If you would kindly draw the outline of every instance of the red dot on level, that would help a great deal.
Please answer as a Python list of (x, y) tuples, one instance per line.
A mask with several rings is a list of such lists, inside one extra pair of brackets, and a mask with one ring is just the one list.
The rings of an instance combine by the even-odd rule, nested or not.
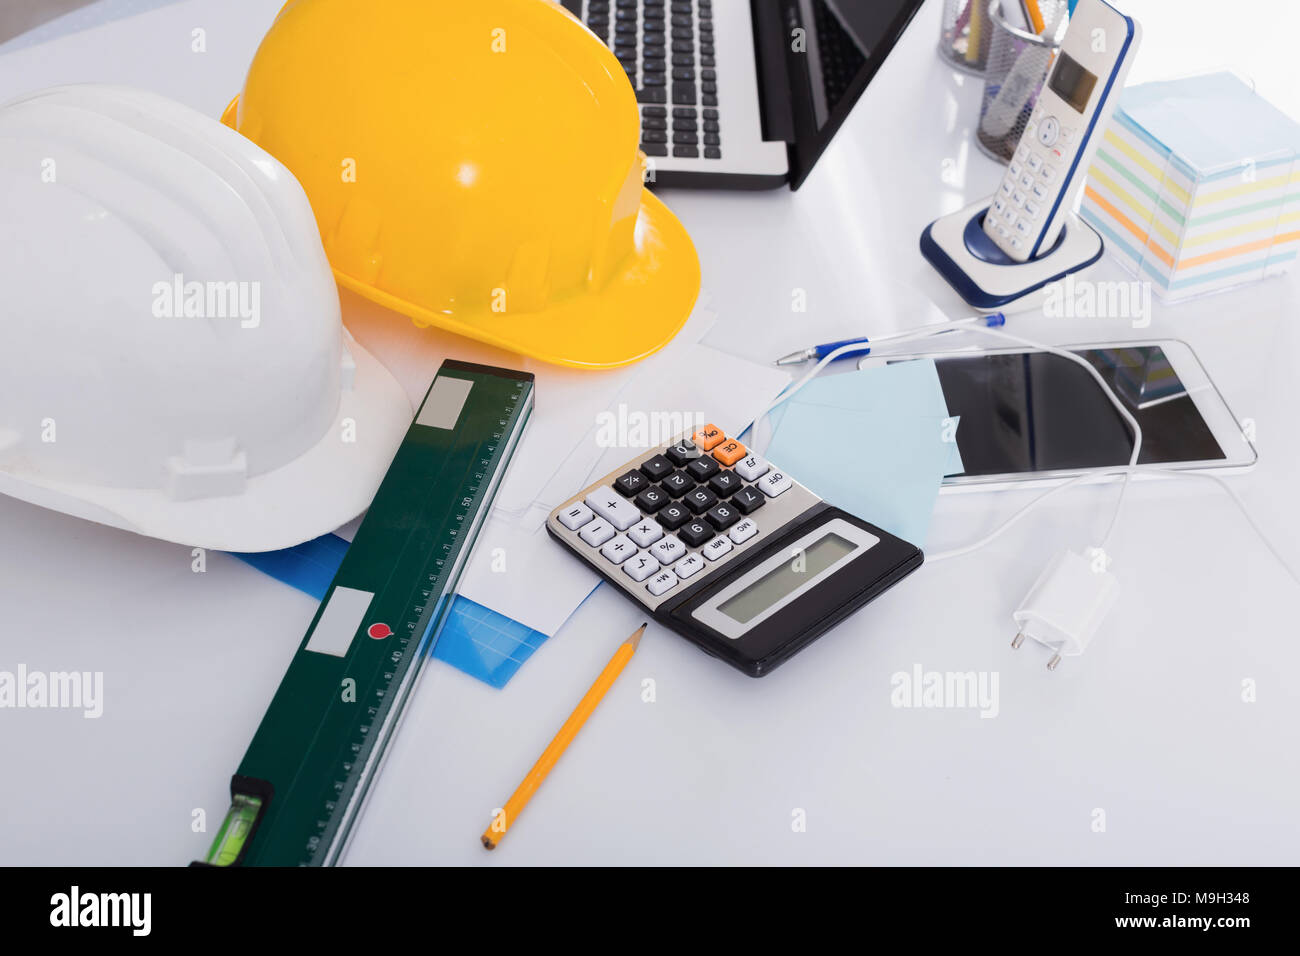
[(375, 623), (369, 627), (367, 633), (373, 639), (383, 639), (393, 634), (393, 632), (387, 624), (379, 623)]

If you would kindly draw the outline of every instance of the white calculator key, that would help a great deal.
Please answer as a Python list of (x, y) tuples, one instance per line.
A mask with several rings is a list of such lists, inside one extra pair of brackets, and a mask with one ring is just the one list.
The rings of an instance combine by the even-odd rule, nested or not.
[(1014, 189), (1013, 181), (1008, 178), (1003, 180), (1000, 186), (1000, 190), (1004, 196), (1010, 196)]
[(1032, 217), (1036, 217), (1040, 211), (1040, 207), (1035, 202), (1027, 199), (1024, 205), (1025, 212)]
[(654, 545), (649, 550), (662, 565), (671, 565), (686, 554), (686, 548), (675, 535), (668, 535)]
[(601, 554), (607, 559), (616, 564), (620, 564), (628, 558), (637, 552), (637, 548), (626, 535), (620, 534), (607, 541), (601, 548)]
[(586, 496), (585, 503), (598, 515), (606, 519), (620, 531), (625, 531), (642, 518), (641, 511), (608, 486), (599, 486)]
[(634, 526), (627, 532), (631, 539), (640, 547), (644, 548), (649, 546), (662, 537), (664, 533), (662, 528), (657, 521), (645, 519)]
[(758, 531), (758, 527), (753, 519), (747, 518), (739, 522), (730, 530), (729, 535), (730, 539), (737, 545), (741, 544), (757, 535)]
[(641, 552), (623, 563), (622, 567), (624, 572), (638, 582), (643, 581), (660, 570), (661, 565), (647, 553)]
[(689, 578), (703, 569), (705, 565), (705, 563), (698, 554), (690, 554), (680, 559), (672, 568), (680, 578), (684, 580)]
[(576, 530), (595, 518), (592, 510), (582, 503), (576, 503), (567, 510), (558, 515), (558, 519), (564, 527), (570, 530)]
[(1016, 205), (1023, 207), (1027, 197), (1023, 192), (1017, 190), (1013, 196), (1013, 200)]
[(1050, 183), (1056, 178), (1056, 169), (1052, 166), (1048, 164), (1045, 164), (1039, 174), (1043, 181)]
[(772, 472), (761, 479), (758, 484), (763, 493), (770, 497), (777, 497), (792, 487), (793, 482), (791, 478), (780, 472)]
[(723, 536), (715, 538), (703, 547), (701, 551), (708, 560), (715, 561), (734, 549), (730, 538)]
[(608, 522), (602, 519), (595, 519), (580, 529), (579, 536), (583, 541), (592, 546), (598, 546), (603, 544), (615, 535), (615, 530)]
[(995, 214), (1000, 214), (1005, 211), (1007, 204), (1005, 198), (998, 196), (995, 200), (993, 206), (993, 210)]
[(1022, 172), (1022, 167), (1020, 163), (1013, 161), (1008, 165), (1008, 172), (1012, 178), (1018, 178)]
[(647, 589), (652, 595), (657, 596), (661, 595), (677, 585), (678, 581), (678, 577), (670, 570), (664, 570), (651, 579), (647, 585)]
[(734, 465), (733, 469), (743, 480), (752, 482), (770, 470), (770, 465), (766, 460), (756, 455), (750, 455)]
[(1047, 199), (1049, 194), (1047, 189), (1042, 184), (1035, 184), (1031, 190), (1033, 197), (1045, 202)]

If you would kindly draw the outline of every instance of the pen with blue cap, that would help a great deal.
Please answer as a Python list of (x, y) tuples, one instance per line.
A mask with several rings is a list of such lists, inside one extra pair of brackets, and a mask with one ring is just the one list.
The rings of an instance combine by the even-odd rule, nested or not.
[[(814, 360), (819, 361), (841, 348), (857, 345), (862, 347), (850, 349), (842, 354), (840, 358), (855, 357), (870, 354), (869, 338), (861, 337), (816, 345), (791, 353), (775, 361), (778, 366), (801, 364)], [(973, 317), (956, 321), (947, 327), (942, 327), (923, 331), (919, 337), (916, 330), (910, 330), (899, 333), (886, 334), (877, 338), (877, 343), (900, 339), (904, 340), (931, 335), (940, 335), (960, 330), (961, 326), (976, 322), (981, 322), (992, 329), (1006, 324), (1006, 316), (1000, 312), (980, 317)]]
[(777, 360), (775, 364), (779, 366), (799, 364), (814, 360), (820, 360), (837, 349), (847, 346), (861, 343), (862, 348), (847, 352), (841, 357), (847, 357), (863, 355), (870, 352), (868, 337), (857, 338), (817, 345), (791, 353)]

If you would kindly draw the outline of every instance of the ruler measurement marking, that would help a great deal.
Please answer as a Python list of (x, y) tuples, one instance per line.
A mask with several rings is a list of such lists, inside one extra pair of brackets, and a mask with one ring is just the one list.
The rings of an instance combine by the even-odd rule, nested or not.
[[(360, 768), (352, 761), (353, 771), (346, 772), (342, 787), (334, 786), (334, 791), (346, 792), (349, 803), (356, 799), (365, 774), (365, 770), (381, 742), (380, 735), (370, 736), (370, 725), (357, 728), (358, 736), (351, 740), (351, 751), (365, 761)], [(482, 506), (483, 472), (476, 472), (472, 482), (465, 484), (465, 476), (476, 464), (488, 469), (497, 461), (497, 445), (493, 445), (487, 458), (480, 457), (484, 443), (480, 442), (478, 452), (471, 456), (471, 463), (461, 475), (461, 486), (467, 493), (461, 496), (462, 507)], [(381, 679), (372, 678), (369, 687), (380, 700), (386, 699), (395, 682), (400, 686), (415, 671), (417, 675), (425, 662), (407, 653), (400, 675), (395, 670), (384, 672)], [(416, 613), (407, 619), (407, 630), (413, 634), (422, 622), (427, 630), (432, 629), (434, 615), (444, 615), (449, 608), (438, 609), (438, 604), (450, 604), (454, 594), (447, 594), (430, 610), (426, 600), (414, 607)], [(394, 581), (406, 551), (428, 551), (421, 543), (408, 539), (403, 546), (403, 555), (394, 560), (392, 569), (379, 594), (384, 594), (399, 583)], [(467, 513), (457, 513), (451, 517), (456, 527), (449, 527), (445, 518), (441, 527), (429, 531), (424, 537), (435, 542), (445, 530), (453, 538), (459, 538)], [(383, 715), (374, 715), (386, 721), (409, 702), (410, 689), (403, 699), (391, 699)], [(446, 559), (438, 558), (434, 561), (438, 570), (427, 575), (428, 582), (442, 585)], [(432, 496), (422, 503), (416, 522), (422, 522), (428, 509), (435, 504)], [(451, 462), (450, 454), (433, 481), (436, 485), (444, 483), (444, 472)], [(461, 446), (461, 428), (459, 422), (451, 440), (453, 451)], [(315, 846), (307, 848), (309, 861), (324, 847), (330, 847), (323, 841)], [(415, 600), (414, 592), (421, 592), (421, 599), (431, 595), (417, 582), (408, 601)], [(449, 553), (456, 546), (468, 546), (463, 542), (443, 543), (443, 551)], [(429, 645), (417, 657), (431, 656), (433, 641), (429, 641)], [(352, 822), (341, 820), (336, 821), (335, 832), (346, 823), (350, 826)], [(403, 638), (403, 645), (409, 645), (409, 636)], [(431, 611), (427, 622), (425, 610)], [(329, 716), (322, 720), (322, 728)], [(421, 644), (426, 639), (422, 633)]]

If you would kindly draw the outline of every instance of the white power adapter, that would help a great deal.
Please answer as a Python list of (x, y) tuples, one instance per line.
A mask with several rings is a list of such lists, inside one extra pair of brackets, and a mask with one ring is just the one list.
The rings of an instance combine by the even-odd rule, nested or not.
[(1089, 557), (1072, 551), (1061, 551), (1044, 570), (1012, 616), (1019, 628), (1011, 647), (1019, 648), (1027, 636), (1055, 652), (1047, 664), (1048, 670), (1055, 670), (1062, 658), (1082, 654), (1118, 598), (1118, 580), (1108, 569), (1108, 560), (1102, 549), (1094, 549)]

